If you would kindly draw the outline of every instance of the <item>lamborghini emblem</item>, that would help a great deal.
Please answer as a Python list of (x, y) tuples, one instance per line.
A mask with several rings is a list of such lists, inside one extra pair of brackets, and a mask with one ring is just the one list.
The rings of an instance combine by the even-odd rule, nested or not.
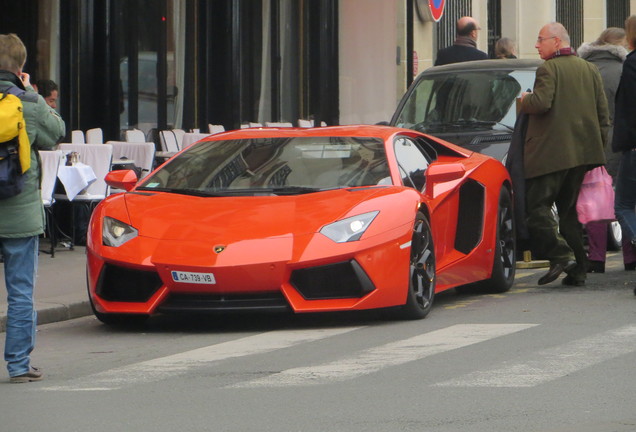
[(219, 245), (214, 247), (214, 252), (218, 254), (224, 251), (226, 247), (222, 245)]

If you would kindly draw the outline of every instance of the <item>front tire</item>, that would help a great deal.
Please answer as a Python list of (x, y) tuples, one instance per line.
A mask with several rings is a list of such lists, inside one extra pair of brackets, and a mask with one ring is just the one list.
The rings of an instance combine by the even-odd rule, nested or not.
[(426, 317), (430, 311), (434, 300), (436, 279), (435, 274), (435, 255), (431, 228), (426, 218), (420, 213), (418, 213), (414, 225), (411, 244), (411, 249), (409, 267), (409, 282), (406, 303), (401, 310), (401, 317), (405, 319), (421, 319)]

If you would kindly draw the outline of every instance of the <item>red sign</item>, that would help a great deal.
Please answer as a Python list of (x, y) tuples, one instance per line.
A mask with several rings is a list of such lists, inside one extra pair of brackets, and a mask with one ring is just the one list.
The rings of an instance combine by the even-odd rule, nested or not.
[(445, 0), (428, 0), (429, 8), (431, 12), (432, 17), (435, 22), (439, 21), (443, 15), (445, 4)]

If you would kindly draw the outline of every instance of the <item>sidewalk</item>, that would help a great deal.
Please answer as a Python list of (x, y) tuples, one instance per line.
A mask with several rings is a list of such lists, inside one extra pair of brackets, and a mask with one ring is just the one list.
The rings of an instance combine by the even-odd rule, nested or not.
[[(87, 294), (85, 268), (85, 246), (76, 246), (73, 250), (58, 248), (53, 258), (49, 254), (41, 252), (39, 256), (39, 262), (35, 293), (35, 305), (38, 312), (38, 324), (44, 324), (71, 319), (92, 314)], [(6, 312), (7, 306), (6, 291), (3, 286), (0, 298), (0, 332), (4, 332), (6, 327)], [(41, 239), (40, 250), (46, 249), (49, 245), (48, 241)], [(4, 282), (4, 269), (0, 264), (0, 277)]]

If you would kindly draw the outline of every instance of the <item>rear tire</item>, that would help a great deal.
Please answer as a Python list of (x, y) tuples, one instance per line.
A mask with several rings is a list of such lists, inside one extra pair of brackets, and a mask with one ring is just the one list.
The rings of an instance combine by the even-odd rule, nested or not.
[(509, 291), (514, 282), (516, 267), (516, 230), (514, 222), (514, 218), (511, 194), (506, 187), (502, 187), (499, 198), (496, 242), (494, 246), (495, 250), (492, 272), (490, 278), (470, 285), (459, 287), (455, 290), (461, 293), (485, 292), (492, 293), (501, 293)]
[(411, 244), (411, 249), (409, 267), (409, 280), (406, 304), (401, 308), (400, 313), (401, 318), (406, 319), (422, 319), (426, 317), (430, 311), (434, 300), (436, 279), (435, 274), (435, 255), (431, 228), (426, 218), (420, 213), (418, 213), (414, 225)]

